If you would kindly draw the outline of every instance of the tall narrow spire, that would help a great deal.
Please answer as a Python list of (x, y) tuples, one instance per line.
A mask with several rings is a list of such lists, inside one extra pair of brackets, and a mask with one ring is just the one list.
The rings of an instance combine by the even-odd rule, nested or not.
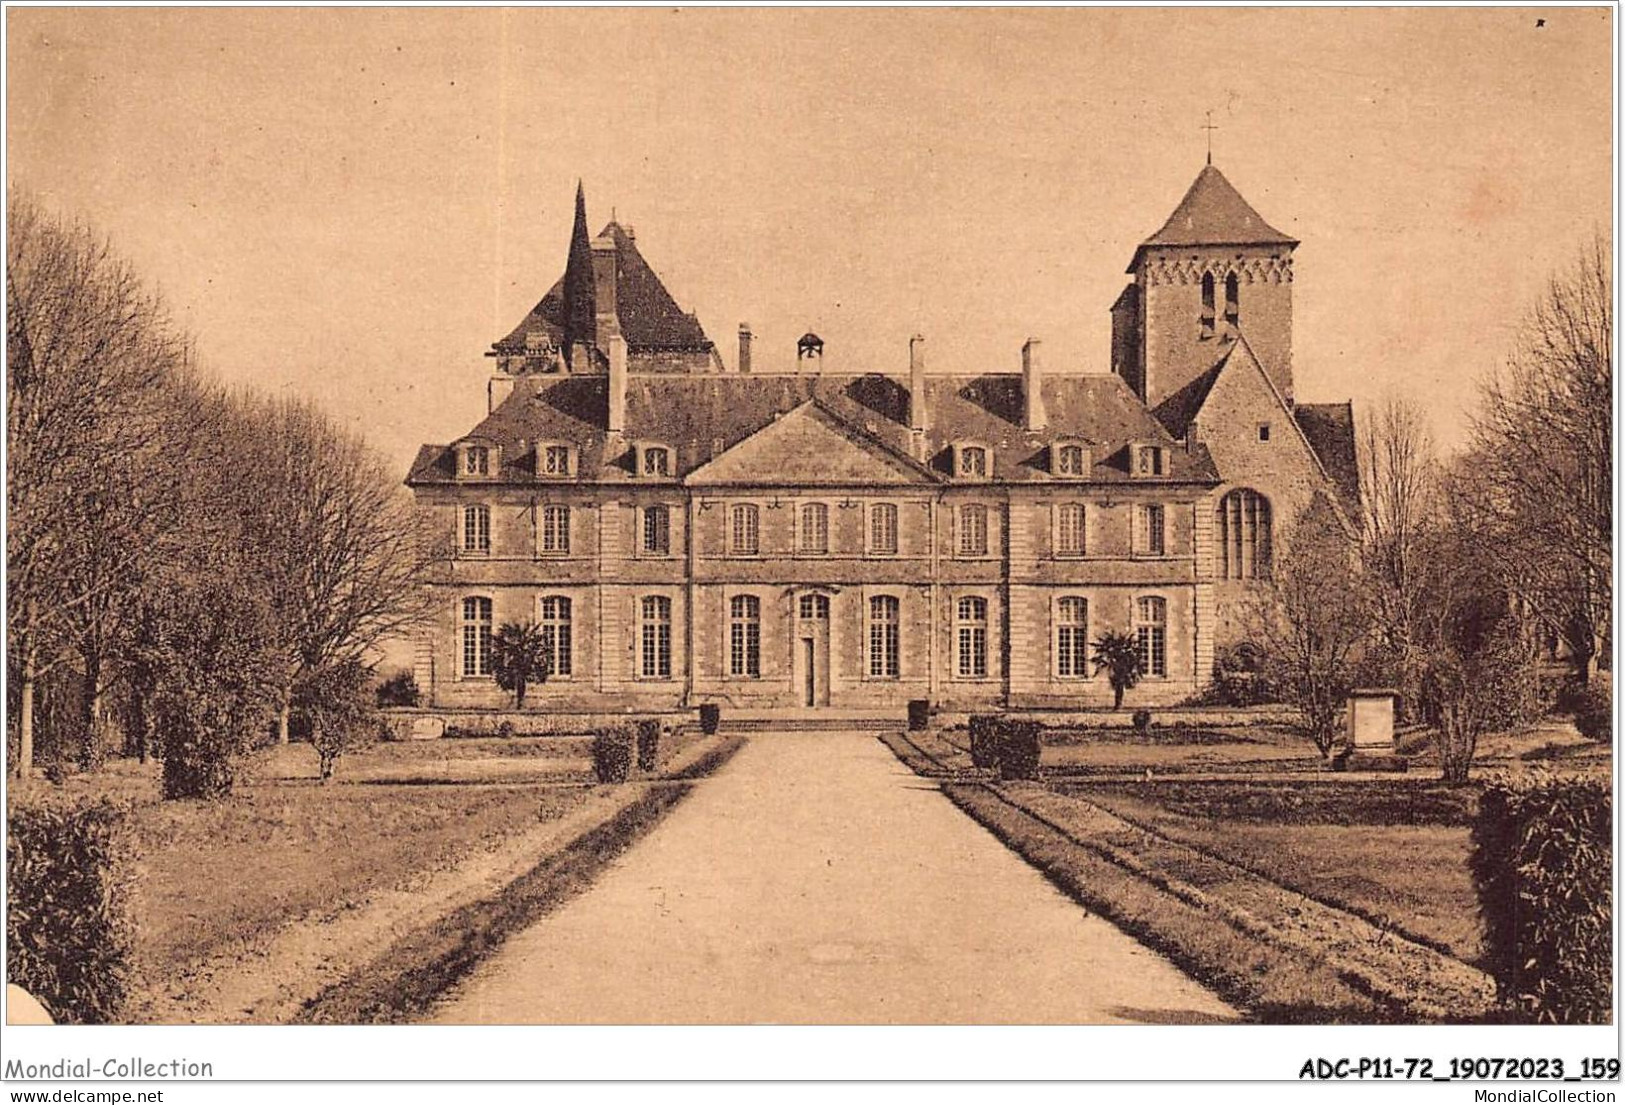
[[(566, 357), (573, 360), (579, 347), (592, 348), (596, 343), (596, 307), (591, 244), (587, 227), (584, 188), (578, 180), (574, 223), (563, 284), (564, 311), (563, 324), (563, 342)], [(571, 367), (577, 371), (586, 366), (575, 366)]]

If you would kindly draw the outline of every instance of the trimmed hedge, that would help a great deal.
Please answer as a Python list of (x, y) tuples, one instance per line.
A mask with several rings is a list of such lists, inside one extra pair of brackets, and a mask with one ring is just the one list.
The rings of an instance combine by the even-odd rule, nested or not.
[(638, 770), (642, 772), (653, 772), (658, 768), (659, 748), (661, 732), (661, 722), (654, 718), (644, 718), (637, 721), (636, 740), (636, 758)]
[(976, 768), (990, 768), (997, 765), (996, 745), (1001, 718), (995, 715), (970, 715), (968, 727), (971, 759)]
[(907, 708), (908, 726), (909, 731), (925, 731), (930, 725), (930, 704), (928, 700), (922, 699), (908, 700)]
[(1151, 712), (1143, 707), (1134, 711), (1131, 717), (1133, 727), (1138, 733), (1145, 734), (1150, 730), (1153, 721)]
[(715, 703), (706, 703), (699, 706), (699, 719), (702, 732), (706, 735), (713, 735), (717, 732), (720, 725), (720, 705)]
[(628, 780), (634, 758), (636, 739), (632, 730), (627, 725), (617, 725), (598, 730), (593, 739), (591, 749), (595, 776), (600, 783), (622, 783)]
[(1606, 780), (1543, 779), (1492, 785), (1482, 795), (1472, 834), (1471, 869), (1486, 927), (1485, 965), (1494, 978), (1509, 1016), (1531, 1023), (1609, 1023), (1612, 1013), (1611, 790)]
[(89, 805), (16, 807), (10, 816), (8, 842), (7, 979), (35, 996), (59, 1023), (111, 1023), (120, 1019), (131, 983), (132, 929), (127, 881), (132, 849), (122, 808), (104, 799)]
[(1037, 779), (1041, 752), (1040, 735), (1042, 726), (1036, 720), (1001, 718), (995, 746), (1000, 777), (1004, 780)]

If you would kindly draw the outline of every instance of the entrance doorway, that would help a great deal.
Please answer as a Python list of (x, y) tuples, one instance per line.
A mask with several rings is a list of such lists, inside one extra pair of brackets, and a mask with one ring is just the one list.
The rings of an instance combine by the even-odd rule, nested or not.
[(804, 707), (829, 706), (830, 687), (829, 670), (829, 596), (821, 594), (804, 594), (799, 597), (797, 607), (794, 684), (799, 704)]

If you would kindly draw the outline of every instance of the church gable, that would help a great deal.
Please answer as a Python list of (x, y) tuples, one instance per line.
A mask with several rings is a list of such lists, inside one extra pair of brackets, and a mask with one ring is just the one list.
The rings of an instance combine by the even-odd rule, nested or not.
[(780, 484), (789, 486), (908, 485), (934, 482), (927, 469), (842, 420), (815, 402), (807, 402), (777, 419), (690, 474), (688, 484)]
[(1329, 489), (1326, 474), (1280, 393), (1276, 390), (1245, 340), (1238, 341), (1220, 364), (1190, 429), (1209, 450), (1224, 487), (1251, 487), (1273, 500), (1278, 521), (1296, 517), (1317, 491)]

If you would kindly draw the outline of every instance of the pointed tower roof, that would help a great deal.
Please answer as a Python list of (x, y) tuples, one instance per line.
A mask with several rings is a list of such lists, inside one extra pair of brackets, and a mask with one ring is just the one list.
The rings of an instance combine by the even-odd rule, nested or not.
[[(630, 231), (611, 220), (598, 236), (612, 240), (617, 254), (615, 311), (623, 338), (632, 352), (670, 351), (709, 352), (714, 348), (695, 316), (683, 311), (641, 254)], [(590, 239), (586, 232), (584, 201), (578, 190), (577, 214), (565, 273), (510, 333), (492, 344), (493, 354), (524, 353), (529, 332), (541, 332), (562, 349), (578, 337), (590, 345), (596, 337), (596, 303)]]
[(563, 305), (562, 320), (562, 344), (567, 356), (578, 342), (592, 347), (596, 342), (596, 309), (591, 245), (587, 226), (583, 184), (578, 181), (574, 220), (566, 267), (562, 282)]
[(1297, 245), (1298, 241), (1270, 226), (1242, 196), (1215, 166), (1208, 164), (1200, 172), (1162, 228), (1140, 244), (1127, 271), (1134, 271), (1145, 248), (1159, 246), (1238, 245)]

